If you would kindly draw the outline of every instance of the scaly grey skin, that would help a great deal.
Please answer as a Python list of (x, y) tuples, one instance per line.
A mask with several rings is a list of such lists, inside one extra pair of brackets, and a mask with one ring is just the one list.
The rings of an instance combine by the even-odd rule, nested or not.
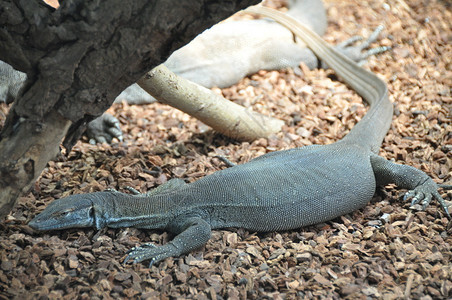
[(219, 171), (189, 184), (179, 179), (174, 179), (144, 195), (132, 195), (109, 191), (71, 196), (53, 202), (28, 224), (36, 230), (51, 230), (78, 227), (114, 228), (127, 227), (167, 230), (177, 234), (172, 241), (162, 246), (146, 244), (130, 250), (124, 262), (150, 260), (152, 264), (168, 257), (179, 256), (202, 246), (209, 240), (213, 228), (239, 227), (254, 231), (269, 231), (288, 230), (329, 220), (363, 207), (372, 199), (377, 185), (392, 183), (409, 190), (405, 197), (412, 197), (412, 204), (421, 203), (425, 208), (435, 197), (450, 218), (445, 202), (437, 191), (438, 185), (423, 172), (412, 167), (400, 165), (390, 162), (377, 155), (381, 143), (390, 125), (392, 117), (392, 105), (387, 96), (387, 85), (373, 74), (363, 69), (330, 47), (315, 34), (282, 14), (255, 7), (253, 12), (263, 13), (289, 25), (309, 46), (370, 104), (370, 109), (361, 121), (341, 140), (333, 144), (323, 146), (317, 145), (266, 154), (247, 163)]

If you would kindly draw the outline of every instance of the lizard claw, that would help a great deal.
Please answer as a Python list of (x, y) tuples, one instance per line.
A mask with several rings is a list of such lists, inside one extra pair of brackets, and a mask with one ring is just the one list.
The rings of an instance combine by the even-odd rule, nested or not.
[(340, 43), (336, 45), (336, 47), (341, 48), (345, 48), (350, 46), (356, 42), (359, 41), (363, 40), (363, 37), (358, 35), (356, 35), (349, 38), (343, 42)]
[(365, 51), (365, 49), (369, 48), (370, 44), (376, 41), (379, 35), (384, 27), (380, 24), (369, 37), (362, 42), (357, 45), (353, 46), (354, 43), (364, 39), (360, 36), (354, 36), (339, 44), (334, 48), (360, 65), (364, 64), (367, 58), (374, 55), (384, 52), (391, 48), (384, 46), (371, 49)]
[(156, 248), (158, 247), (154, 244), (150, 242), (146, 243), (145, 243), (139, 246), (133, 247), (126, 252), (126, 254), (128, 254), (141, 248)]
[(443, 189), (446, 190), (452, 190), (452, 185), (439, 184), (438, 186)]
[(127, 255), (122, 263), (125, 264), (130, 261), (132, 261), (132, 265), (148, 259), (150, 259), (149, 268), (156, 263), (164, 259), (169, 256), (165, 254), (165, 251), (161, 249), (157, 246), (152, 243), (145, 243), (140, 246), (134, 247), (127, 251)]
[(428, 180), (423, 183), (414, 189), (409, 191), (404, 195), (403, 200), (405, 201), (411, 198), (411, 206), (418, 204), (422, 204), (422, 210), (425, 210), (431, 202), (433, 198), (438, 201), (450, 220), (451, 216), (448, 210), (448, 206), (437, 190), (438, 187), (445, 187), (442, 185), (436, 185), (432, 180)]

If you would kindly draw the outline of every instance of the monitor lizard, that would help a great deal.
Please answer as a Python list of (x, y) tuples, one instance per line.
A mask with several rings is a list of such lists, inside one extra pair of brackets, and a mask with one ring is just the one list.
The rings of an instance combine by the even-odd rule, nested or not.
[(264, 14), (288, 26), (348, 84), (360, 94), (370, 105), (368, 112), (358, 124), (340, 141), (327, 145), (316, 145), (265, 154), (246, 163), (221, 170), (189, 184), (180, 179), (173, 179), (146, 194), (133, 195), (114, 191), (107, 191), (70, 196), (53, 202), (28, 224), (35, 230), (52, 230), (79, 227), (113, 228), (130, 227), (167, 230), (176, 234), (173, 240), (163, 245), (146, 244), (130, 249), (124, 261), (137, 263), (147, 259), (152, 264), (169, 257), (180, 256), (205, 245), (210, 238), (212, 229), (234, 227), (255, 231), (270, 231), (289, 230), (330, 220), (365, 206), (372, 198), (377, 186), (392, 183), (409, 190), (405, 195), (405, 199), (412, 198), (412, 204), (421, 203), (425, 209), (434, 198), (439, 202), (448, 217), (450, 217), (446, 203), (438, 192), (438, 187), (451, 188), (452, 186), (438, 185), (425, 173), (410, 166), (395, 164), (377, 155), (378, 151), (391, 123), (393, 108), (388, 98), (386, 84), (375, 75), (359, 66), (326, 44), (320, 37), (291, 18), (276, 11), (261, 7), (253, 7), (247, 11)]

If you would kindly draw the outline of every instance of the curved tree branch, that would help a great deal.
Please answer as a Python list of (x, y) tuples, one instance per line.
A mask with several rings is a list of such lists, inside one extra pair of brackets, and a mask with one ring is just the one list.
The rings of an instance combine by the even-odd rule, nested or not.
[(174, 107), (200, 120), (217, 131), (235, 139), (246, 141), (251, 141), (262, 137), (266, 138), (273, 133), (279, 132), (284, 122), (258, 113), (230, 101), (208, 89), (176, 75), (163, 65), (160, 65), (152, 70), (138, 81), (139, 86), (149, 93), (159, 101)]

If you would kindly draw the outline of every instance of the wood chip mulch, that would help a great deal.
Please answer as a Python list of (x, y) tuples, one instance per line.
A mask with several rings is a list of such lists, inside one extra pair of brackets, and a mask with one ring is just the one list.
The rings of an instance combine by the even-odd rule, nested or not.
[[(218, 91), (228, 98), (255, 110), (284, 120), (287, 124), (279, 135), (249, 143), (240, 143), (215, 133), (200, 122), (183, 113), (161, 104), (141, 106), (115, 105), (109, 110), (121, 121), (126, 142), (93, 146), (81, 140), (67, 156), (51, 161), (30, 193), (20, 198), (18, 205), (0, 228), (0, 299), (114, 299), (118, 298), (171, 299), (294, 299), (298, 298), (353, 299), (381, 298), (444, 299), (452, 297), (452, 237), (448, 222), (436, 201), (424, 212), (401, 201), (404, 191), (391, 186), (379, 189), (374, 198), (365, 208), (328, 222), (288, 232), (254, 233), (242, 229), (216, 230), (205, 247), (181, 258), (172, 258), (148, 269), (148, 264), (122, 265), (122, 259), (129, 248), (144, 242), (165, 243), (173, 237), (165, 232), (130, 228), (105, 230), (77, 229), (46, 233), (35, 232), (25, 224), (51, 201), (71, 194), (92, 192), (112, 188), (124, 191), (124, 187), (131, 186), (143, 192), (176, 177), (191, 182), (225, 167), (215, 156), (220, 154), (239, 164), (268, 152), (313, 144), (327, 144), (341, 139), (367, 111), (359, 96), (339, 82), (332, 71), (312, 70), (301, 76), (299, 70), (260, 72), (244, 79), (236, 86)], [(376, 73), (387, 82), (395, 109), (393, 123), (381, 149), (381, 156), (424, 170), (439, 183), (451, 181), (452, 152), (451, 95), (452, 77), (451, 8), (447, 1), (332, 1), (327, 1), (330, 27), (325, 38), (332, 44), (357, 34), (367, 36), (379, 23), (385, 26), (379, 45), (393, 46), (393, 50), (369, 59), (366, 67)], [(3, 123), (8, 106), (0, 104), (0, 128)], [(450, 204), (452, 192), (440, 191)]]

